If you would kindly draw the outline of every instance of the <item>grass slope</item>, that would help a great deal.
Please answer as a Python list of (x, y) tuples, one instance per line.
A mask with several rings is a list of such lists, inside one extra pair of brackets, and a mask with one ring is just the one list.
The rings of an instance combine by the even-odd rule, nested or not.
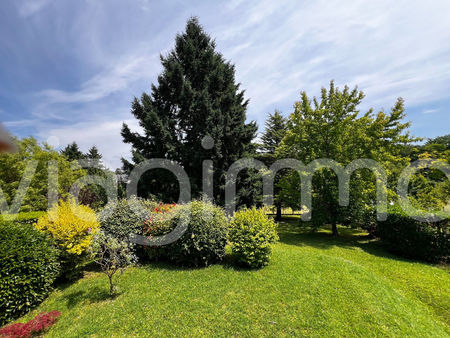
[(256, 271), (240, 270), (226, 264), (213, 266), (203, 269), (186, 269), (159, 263), (128, 269), (117, 281), (122, 293), (112, 301), (107, 298), (107, 277), (93, 271), (74, 284), (56, 289), (41, 306), (22, 320), (28, 319), (42, 311), (58, 310), (63, 313), (59, 321), (47, 334), (54, 337), (97, 336), (152, 336), (156, 335), (223, 336), (286, 336), (294, 334), (312, 336), (433, 336), (442, 337), (450, 335), (450, 314), (449, 271), (444, 268), (400, 259), (388, 254), (376, 244), (349, 230), (343, 232), (342, 238), (334, 239), (324, 233), (310, 234), (290, 224), (298, 222), (286, 220), (280, 227), (280, 242), (275, 246), (271, 263), (266, 268)]

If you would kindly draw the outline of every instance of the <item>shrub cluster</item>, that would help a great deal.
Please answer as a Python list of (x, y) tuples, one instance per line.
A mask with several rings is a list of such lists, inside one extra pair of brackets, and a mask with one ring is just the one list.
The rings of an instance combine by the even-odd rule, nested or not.
[(225, 247), (227, 242), (228, 224), (224, 211), (220, 208), (210, 203), (199, 201), (193, 201), (191, 203), (170, 208), (166, 211), (153, 213), (151, 217), (145, 221), (144, 234), (152, 238), (165, 235), (175, 230), (177, 226), (184, 231), (179, 239), (167, 245), (148, 248), (148, 253), (152, 259), (155, 255), (179, 264), (193, 266), (205, 266), (219, 261), (225, 256)]
[(236, 212), (231, 222), (229, 238), (233, 254), (240, 264), (253, 268), (258, 268), (267, 265), (272, 251), (271, 244), (278, 240), (278, 236), (276, 230), (276, 224), (273, 219), (268, 217), (263, 209), (252, 208)]
[(59, 274), (58, 251), (49, 237), (33, 228), (33, 226), (26, 224), (4, 223), (0, 223), (0, 325), (10, 320), (17, 318), (42, 301), (51, 289), (51, 285)]
[(429, 222), (420, 222), (406, 215), (398, 209), (394, 209), (389, 213), (386, 221), (381, 221), (377, 223), (377, 232), (379, 237), (387, 246), (390, 251), (396, 254), (409, 258), (433, 262), (443, 261), (447, 263), (450, 259), (450, 217), (442, 221), (433, 223)]
[(18, 323), (12, 324), (0, 329), (0, 337), (19, 338), (26, 338), (36, 336), (40, 336), (46, 332), (56, 321), (61, 314), (59, 311), (50, 311), (52, 312), (38, 314), (36, 317), (26, 323)]

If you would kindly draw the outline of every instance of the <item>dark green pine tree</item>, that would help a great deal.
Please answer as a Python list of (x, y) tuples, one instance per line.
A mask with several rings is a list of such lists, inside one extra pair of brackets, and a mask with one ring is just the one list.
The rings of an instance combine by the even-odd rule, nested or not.
[(270, 114), (265, 124), (265, 130), (261, 138), (262, 143), (261, 150), (266, 154), (274, 156), (276, 148), (279, 146), (282, 140), (285, 135), (287, 126), (287, 120), (283, 117), (279, 111), (275, 110), (274, 114)]
[[(140, 100), (134, 99), (131, 112), (138, 119), (140, 126), (145, 130), (142, 134), (131, 132), (128, 126), (124, 123), (122, 130), (123, 141), (132, 145), (132, 162), (123, 160), (125, 171), (129, 171), (137, 164), (145, 159), (158, 158), (170, 159), (182, 165), (189, 176), (193, 197), (200, 197), (202, 189), (202, 161), (206, 159), (214, 160), (214, 197), (216, 202), (221, 203), (224, 199), (224, 174), (232, 163), (246, 154), (256, 133), (257, 127), (254, 122), (246, 123), (246, 110), (248, 101), (244, 99), (244, 91), (239, 89), (239, 84), (235, 82), (235, 66), (224, 59), (222, 55), (215, 50), (215, 42), (206, 34), (196, 18), (190, 18), (187, 23), (185, 32), (176, 36), (174, 49), (165, 56), (160, 56), (163, 68), (156, 85), (152, 85), (151, 95), (143, 93)], [(141, 178), (138, 193), (142, 196), (156, 195), (156, 197), (165, 201), (175, 201), (178, 196), (178, 184), (171, 173), (165, 170), (153, 170), (148, 172)], [(202, 146), (201, 140), (208, 135), (214, 140), (214, 146), (206, 151)]]
[(80, 150), (77, 143), (75, 141), (70, 144), (67, 145), (61, 152), (62, 156), (63, 155), (70, 161), (83, 159), (84, 157), (84, 155)]
[[(265, 130), (261, 137), (260, 153), (259, 158), (261, 160), (268, 166), (272, 165), (276, 160), (275, 151), (280, 144), (286, 133), (287, 125), (287, 119), (282, 116), (280, 112), (276, 110), (273, 114), (269, 114), (267, 121), (265, 123)], [(278, 186), (281, 177), (285, 172), (285, 170), (281, 170), (275, 178), (274, 202), (276, 207), (276, 219), (277, 221), (281, 220), (282, 202), (279, 194), (280, 190)]]

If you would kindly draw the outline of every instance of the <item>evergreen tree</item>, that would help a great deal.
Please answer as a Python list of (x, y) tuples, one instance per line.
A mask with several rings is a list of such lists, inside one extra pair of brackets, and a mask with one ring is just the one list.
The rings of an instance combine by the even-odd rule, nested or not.
[[(258, 158), (263, 161), (268, 167), (276, 161), (276, 157), (275, 152), (281, 143), (282, 140), (286, 133), (287, 124), (287, 120), (283, 117), (279, 111), (275, 111), (274, 114), (269, 114), (267, 121), (265, 123), (265, 130), (261, 137), (262, 144), (260, 146), (261, 153)], [(274, 201), (276, 208), (276, 220), (281, 221), (281, 214), (282, 202), (279, 194), (280, 190), (278, 186), (281, 176), (287, 172), (284, 170), (277, 174), (275, 181)]]
[(276, 149), (280, 144), (286, 132), (287, 124), (286, 118), (283, 117), (279, 111), (275, 110), (274, 114), (270, 114), (265, 124), (265, 130), (261, 138), (262, 143), (261, 150), (270, 155), (274, 155)]
[[(161, 57), (163, 68), (156, 85), (152, 85), (151, 94), (143, 93), (140, 99), (134, 98), (131, 111), (144, 130), (143, 134), (132, 132), (125, 123), (122, 129), (123, 141), (132, 145), (132, 162), (123, 160), (124, 170), (128, 172), (137, 164), (145, 159), (162, 158), (173, 160), (183, 166), (191, 181), (192, 195), (199, 198), (202, 190), (202, 160), (211, 159), (214, 164), (214, 199), (220, 203), (224, 201), (224, 175), (230, 165), (247, 152), (258, 128), (254, 122), (245, 124), (248, 101), (244, 99), (244, 91), (239, 89), (239, 84), (235, 82), (235, 66), (224, 59), (222, 55), (215, 50), (215, 42), (206, 34), (196, 18), (190, 18), (187, 23), (185, 32), (176, 36), (174, 49), (166, 55)], [(156, 197), (166, 201), (174, 201), (178, 195), (178, 184), (171, 173), (163, 169), (149, 171), (141, 178), (138, 193), (142, 196), (156, 195)], [(205, 149), (202, 145), (202, 139), (209, 135), (215, 143), (211, 149)]]
[(70, 144), (67, 145), (61, 152), (62, 156), (63, 155), (70, 161), (83, 159), (84, 157), (83, 153), (80, 150), (77, 143), (75, 141)]

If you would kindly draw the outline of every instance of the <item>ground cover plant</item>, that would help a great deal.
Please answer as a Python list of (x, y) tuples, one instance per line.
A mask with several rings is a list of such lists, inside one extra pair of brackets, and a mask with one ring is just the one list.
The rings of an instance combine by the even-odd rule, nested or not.
[(118, 285), (123, 292), (111, 302), (107, 289), (108, 282), (101, 273), (91, 272), (83, 279), (67, 287), (59, 288), (33, 312), (26, 316), (24, 320), (31, 318), (37, 313), (56, 309), (63, 313), (59, 321), (48, 333), (48, 337), (97, 335), (102, 336), (179, 335), (200, 336), (221, 335), (254, 336), (292, 335), (317, 336), (448, 336), (450, 332), (450, 292), (447, 286), (450, 282), (450, 275), (447, 268), (399, 258), (389, 253), (378, 242), (369, 240), (366, 233), (348, 228), (340, 228), (340, 238), (330, 238), (331, 229), (322, 229), (315, 233), (298, 226), (298, 215), (279, 223), (280, 241), (274, 245), (272, 260), (264, 269), (254, 270), (241, 269), (228, 264), (214, 265), (201, 269), (191, 269), (160, 262), (127, 269), (118, 281)]

